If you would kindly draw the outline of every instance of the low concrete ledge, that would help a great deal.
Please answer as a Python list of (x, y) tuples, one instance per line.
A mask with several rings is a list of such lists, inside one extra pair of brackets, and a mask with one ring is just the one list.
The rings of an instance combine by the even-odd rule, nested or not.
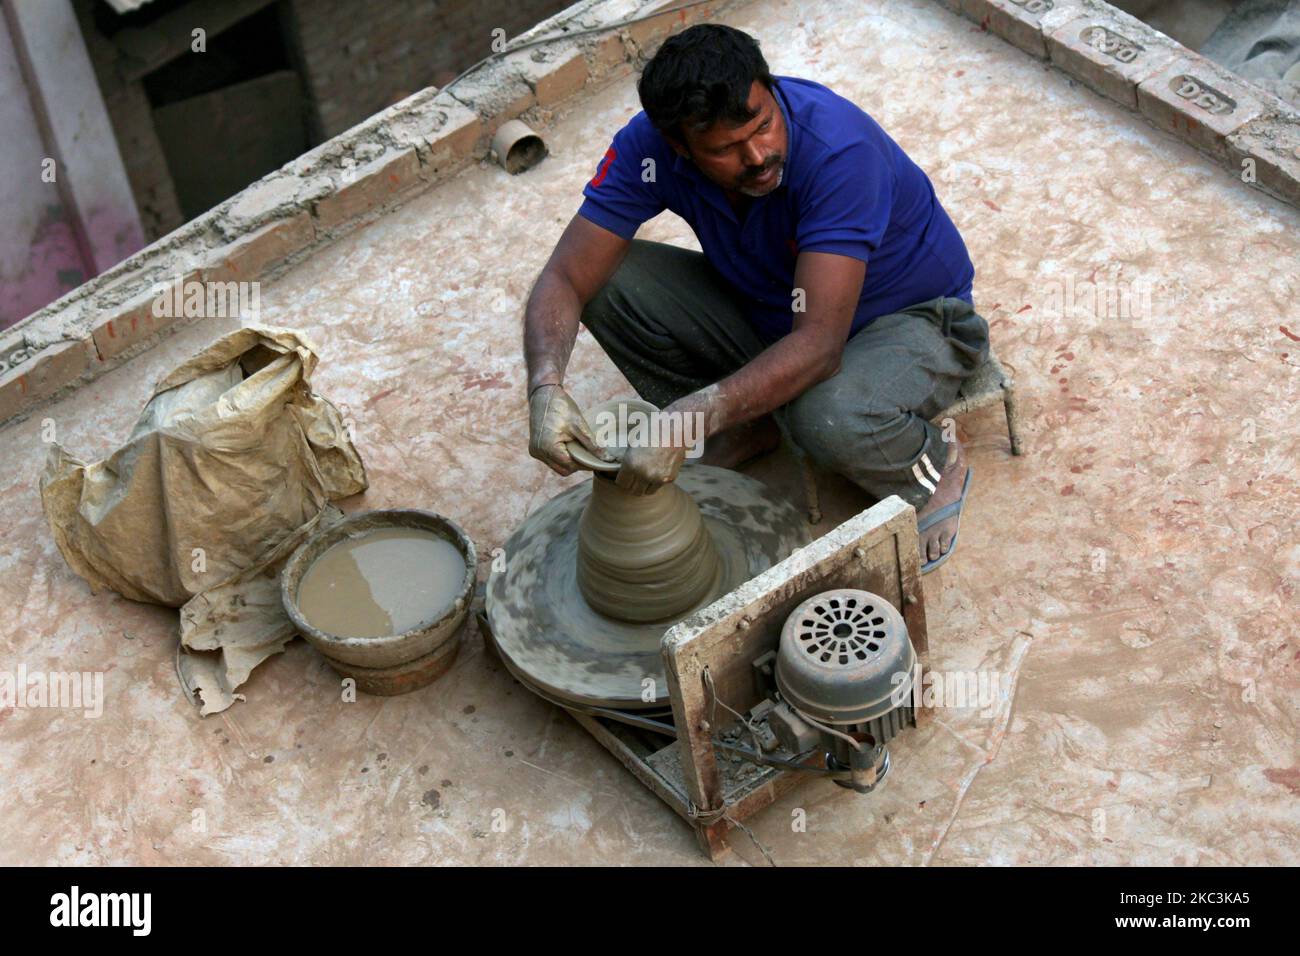
[(1288, 108), (1263, 115), (1242, 126), (1227, 137), (1228, 165), (1240, 174), (1244, 181), (1252, 182), (1269, 192), (1300, 207), (1300, 111)]
[[(648, 45), (727, 6), (731, 0), (720, 0), (683, 7), (682, 0), (582, 0), (515, 39), (501, 54), (447, 90), (425, 89), (318, 146), (0, 334), (0, 423), (29, 414), (35, 407), (150, 348), (161, 337), (200, 317), (155, 307), (159, 284), (218, 286), (271, 279), (323, 245), (376, 218), (488, 153), (491, 136), (501, 124), (524, 114), (539, 127), (549, 120), (551, 111), (592, 84), (624, 76), (649, 52)], [(557, 39), (529, 47), (530, 42), (552, 36)]]
[(1186, 56), (1178, 58), (1137, 87), (1139, 110), (1155, 126), (1169, 132), (1221, 160), (1227, 158), (1227, 137), (1266, 111), (1267, 105), (1263, 99), (1266, 95), (1201, 57)]
[(1032, 55), (1045, 59), (1047, 55), (1046, 43), (1043, 35), (1042, 20), (1044, 16), (1076, 5), (1070, 0), (960, 0), (961, 13), (978, 24)]
[(1042, 25), (1049, 59), (1055, 65), (1099, 93), (1130, 109), (1138, 109), (1137, 86), (1170, 64), (1185, 51), (1180, 45), (1141, 21), (1113, 8), (1090, 10), (1073, 4), (1045, 16)]
[(1104, 96), (1140, 113), (1148, 122), (1190, 144), (1227, 167), (1244, 182), (1300, 206), (1300, 113), (1277, 97), (1253, 85), (1102, 0), (936, 0), (941, 4), (1025, 51), (1042, 58)]

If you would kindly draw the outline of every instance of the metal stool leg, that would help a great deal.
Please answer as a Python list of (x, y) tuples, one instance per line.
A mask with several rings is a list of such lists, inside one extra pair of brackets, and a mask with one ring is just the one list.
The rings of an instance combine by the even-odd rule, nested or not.
[(810, 458), (800, 448), (796, 452), (800, 460), (806, 506), (808, 511), (808, 522), (813, 525), (818, 524), (822, 518), (820, 507), (819, 495), (814, 468)]
[(1023, 454), (1023, 449), (1020, 431), (1020, 412), (1014, 386), (1008, 386), (1003, 384), (1003, 401), (1012, 455), (1018, 456)]

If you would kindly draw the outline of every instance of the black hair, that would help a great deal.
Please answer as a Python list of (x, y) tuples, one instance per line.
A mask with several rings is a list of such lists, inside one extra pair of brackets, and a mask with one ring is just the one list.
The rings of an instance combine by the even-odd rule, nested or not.
[(698, 24), (668, 38), (645, 67), (638, 83), (638, 93), (644, 110), (653, 125), (662, 133), (679, 141), (684, 141), (683, 128), (700, 133), (720, 120), (738, 127), (757, 115), (747, 107), (752, 83), (759, 80), (770, 90), (774, 81), (756, 39), (744, 32), (722, 24)]

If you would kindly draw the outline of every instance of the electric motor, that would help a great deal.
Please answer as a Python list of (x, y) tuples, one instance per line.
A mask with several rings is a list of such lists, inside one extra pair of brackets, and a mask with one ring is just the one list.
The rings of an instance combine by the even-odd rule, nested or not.
[(888, 769), (887, 742), (905, 727), (915, 725), (912, 695), (917, 658), (900, 612), (879, 595), (856, 589), (838, 589), (818, 594), (797, 606), (783, 625), (774, 675), (780, 698), (770, 723), (783, 747), (799, 754), (819, 745), (826, 750), (828, 767), (852, 771), (847, 786), (863, 792), (871, 790)]

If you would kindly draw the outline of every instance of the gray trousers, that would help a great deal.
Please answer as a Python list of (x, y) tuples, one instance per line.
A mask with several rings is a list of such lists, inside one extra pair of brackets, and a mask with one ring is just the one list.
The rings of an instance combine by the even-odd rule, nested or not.
[[(787, 404), (782, 417), (792, 440), (820, 467), (839, 473), (879, 500), (895, 493), (918, 509), (931, 496), (949, 452), (940, 429), (928, 420), (955, 400), (961, 383), (984, 361), (988, 350), (988, 325), (968, 301), (939, 297), (877, 319), (847, 341), (838, 373)], [(656, 242), (633, 239), (629, 253), (612, 278), (584, 309), (582, 321), (643, 399), (661, 408), (738, 370), (767, 347), (745, 318), (746, 304), (700, 253)]]

